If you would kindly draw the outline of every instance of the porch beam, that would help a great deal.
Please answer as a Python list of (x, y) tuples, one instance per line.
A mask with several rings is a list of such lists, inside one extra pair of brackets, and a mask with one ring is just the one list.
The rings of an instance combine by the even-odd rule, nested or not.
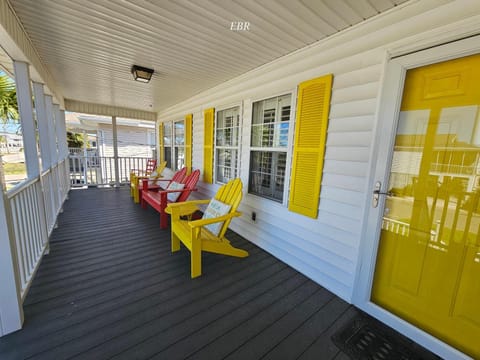
[(33, 82), (33, 88), (35, 103), (35, 107), (37, 118), (41, 154), (42, 166), (42, 171), (46, 171), (50, 168), (52, 161), (50, 155), (50, 145), (49, 138), (48, 121), (45, 102), (44, 84), (36, 82)]
[(32, 179), (39, 176), (39, 162), (36, 141), (36, 132), (33, 114), (32, 92), (31, 91), (29, 71), (29, 64), (19, 61), (14, 61), (15, 81), (16, 87), (18, 108), (21, 122), (23, 139), (25, 160), (28, 178)]
[(115, 116), (123, 118), (137, 119), (142, 120), (156, 121), (157, 117), (157, 113), (155, 112), (145, 111), (136, 109), (126, 108), (119, 107), (93, 103), (89, 103), (70, 99), (65, 99), (65, 110), (75, 112), (87, 114), (99, 115), (108, 116)]

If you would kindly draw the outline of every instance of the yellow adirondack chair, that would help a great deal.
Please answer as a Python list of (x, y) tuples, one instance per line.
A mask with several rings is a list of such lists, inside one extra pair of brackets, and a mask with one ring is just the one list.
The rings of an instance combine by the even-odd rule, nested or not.
[[(147, 176), (140, 176), (131, 171), (130, 176), (130, 185), (131, 195), (133, 198), (135, 203), (139, 203), (140, 199), (140, 192), (139, 190), (142, 186), (142, 179), (149, 179), (154, 185), (161, 177), (161, 175), (166, 166), (167, 162), (165, 160), (156, 168), (154, 172)], [(156, 174), (153, 177), (152, 174)]]
[[(191, 277), (194, 278), (201, 275), (201, 256), (203, 251), (221, 254), (238, 257), (246, 257), (249, 255), (247, 251), (233, 247), (228, 239), (224, 236), (233, 217), (241, 216), (241, 212), (236, 212), (242, 198), (242, 183), (240, 179), (233, 179), (219, 189), (214, 199), (224, 204), (232, 206), (225, 215), (212, 218), (205, 218), (193, 221), (183, 220), (179, 217), (193, 214), (198, 208), (198, 204), (209, 204), (211, 200), (197, 200), (180, 203), (175, 203), (169, 204), (167, 210), (171, 215), (171, 251), (175, 252), (180, 250), (180, 242), (182, 242), (191, 253)], [(204, 227), (211, 224), (223, 222), (217, 235)]]

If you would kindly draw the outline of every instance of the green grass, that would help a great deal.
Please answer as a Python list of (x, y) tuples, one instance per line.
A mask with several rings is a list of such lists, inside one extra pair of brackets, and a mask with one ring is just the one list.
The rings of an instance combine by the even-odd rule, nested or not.
[(3, 166), (4, 174), (7, 175), (17, 175), (26, 174), (26, 167), (24, 163), (4, 163)]

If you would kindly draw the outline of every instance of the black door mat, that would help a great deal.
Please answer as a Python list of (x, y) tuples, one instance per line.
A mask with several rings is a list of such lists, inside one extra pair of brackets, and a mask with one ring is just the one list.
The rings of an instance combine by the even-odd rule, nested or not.
[(440, 358), (386, 325), (364, 313), (360, 313), (354, 317), (343, 327), (332, 336), (333, 341), (337, 347), (352, 359), (359, 360), (416, 360), (436, 360)]

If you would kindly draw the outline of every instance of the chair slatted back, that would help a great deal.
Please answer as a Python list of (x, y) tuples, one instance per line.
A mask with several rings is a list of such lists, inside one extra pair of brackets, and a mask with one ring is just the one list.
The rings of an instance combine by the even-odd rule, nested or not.
[(148, 159), (147, 162), (145, 171), (145, 175), (148, 176), (154, 171), (156, 167), (157, 161), (156, 159)]
[[(240, 179), (236, 178), (231, 180), (226, 184), (220, 187), (215, 196), (215, 199), (220, 201), (223, 203), (231, 205), (230, 213), (237, 211), (237, 209), (242, 199), (243, 195), (243, 190), (242, 192), (243, 185)], [(231, 221), (231, 218), (225, 221), (219, 234), (219, 238), (223, 237)]]
[[(155, 170), (156, 174), (156, 175), (150, 178), (152, 184), (156, 184), (156, 183), (161, 177), (161, 175), (163, 171), (166, 167), (167, 162), (165, 161), (158, 165)], [(151, 175), (154, 173), (152, 172), (150, 175)]]
[(185, 184), (184, 190), (185, 189), (190, 189), (187, 191), (182, 192), (176, 202), (182, 202), (187, 200), (191, 192), (195, 187), (199, 179), (200, 175), (200, 170), (196, 170), (192, 171), (192, 173), (184, 178), (181, 183)]
[[(187, 169), (188, 168), (184, 167), (173, 174), (172, 179), (168, 179), (162, 180), (162, 178), (158, 178), (153, 185), (158, 185), (159, 183), (162, 185), (160, 185), (162, 189), (166, 189), (172, 182), (182, 183), (182, 181), (184, 181), (187, 170)], [(143, 181), (142, 190), (144, 191), (148, 191), (149, 189), (149, 185), (148, 181)]]
[(183, 183), (182, 182), (186, 176), (187, 169), (188, 168), (184, 167), (183, 168), (177, 171), (172, 177), (171, 182)]

